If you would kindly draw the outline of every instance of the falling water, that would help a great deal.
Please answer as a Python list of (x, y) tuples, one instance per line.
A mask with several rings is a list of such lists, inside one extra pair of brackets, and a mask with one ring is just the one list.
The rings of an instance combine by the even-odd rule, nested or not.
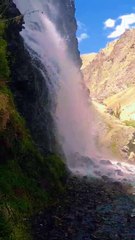
[[(56, 111), (52, 114), (54, 114), (57, 127), (61, 143), (63, 147), (63, 150), (68, 160), (72, 154), (77, 153), (82, 155), (95, 156), (94, 145), (92, 142), (92, 124), (91, 115), (89, 109), (89, 103), (85, 88), (83, 84), (82, 77), (79, 70), (75, 64), (69, 56), (65, 38), (64, 40), (56, 29), (55, 25), (54, 25), (43, 11), (47, 7), (43, 0), (37, 1), (24, 1), (15, 1), (15, 2), (21, 11), (21, 12), (26, 13), (31, 9), (36, 11), (32, 14), (25, 14), (25, 29), (22, 34), (29, 48), (31, 48), (37, 54), (41, 61), (45, 66), (48, 66), (48, 70), (50, 75), (50, 88), (52, 85), (55, 90), (56, 98)], [(53, 7), (49, 4), (48, 4), (49, 8)], [(38, 9), (42, 11), (36, 13)], [(53, 14), (58, 14), (56, 10)], [(50, 9), (53, 11), (55, 9)]]
[(25, 28), (22, 33), (21, 33), (30, 52), (36, 56), (47, 69), (49, 76), (49, 82), (47, 82), (55, 107), (52, 112), (53, 117), (57, 128), (57, 136), (59, 143), (62, 147), (67, 163), (68, 167), (74, 172), (78, 171), (81, 174), (95, 174), (96, 176), (107, 175), (114, 177), (124, 178), (126, 176), (133, 175), (135, 170), (127, 164), (121, 165), (116, 161), (109, 161), (103, 160), (99, 153), (94, 140), (95, 138), (95, 133), (93, 113), (92, 107), (89, 99), (89, 94), (83, 85), (82, 76), (78, 68), (69, 55), (69, 49), (67, 46), (67, 40), (61, 36), (56, 27), (54, 21), (53, 23), (47, 14), (47, 9), (52, 12), (52, 14), (56, 20), (57, 19), (58, 11), (55, 7), (43, 0), (13, 0), (25, 18)]

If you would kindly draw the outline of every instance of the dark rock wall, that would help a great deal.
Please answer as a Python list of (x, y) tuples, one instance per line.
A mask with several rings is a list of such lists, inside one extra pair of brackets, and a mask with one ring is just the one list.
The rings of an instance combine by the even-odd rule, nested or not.
[(58, 14), (57, 18), (52, 15), (54, 14), (50, 12), (50, 17), (52, 21), (54, 21), (56, 26), (58, 30), (65, 39), (66, 39), (68, 47), (69, 47), (69, 53), (72, 58), (76, 64), (77, 63), (80, 67), (81, 65), (81, 63), (80, 54), (78, 50), (78, 42), (76, 36), (77, 25), (75, 17), (75, 5), (74, 0), (49, 0), (50, 3), (54, 6), (56, 6), (57, 11), (58, 9)]
[[(20, 22), (11, 21), (7, 30), (8, 49), (9, 53), (9, 58), (11, 70), (11, 81), (10, 86), (12, 91), (14, 95), (16, 104), (19, 111), (24, 117), (27, 125), (30, 130), (34, 140), (41, 150), (45, 152), (50, 152), (54, 151), (56, 144), (54, 133), (53, 121), (50, 112), (50, 103), (51, 103), (45, 79), (44, 78), (48, 79), (47, 69), (44, 69), (45, 73), (45, 78), (42, 74), (39, 67), (40, 63), (36, 62), (31, 57), (29, 53), (25, 47), (24, 41), (20, 35), (20, 32), (22, 29), (23, 20), (19, 21)], [(54, 19), (57, 23), (57, 27), (61, 33), (67, 40), (70, 52), (72, 57), (78, 65), (78, 68), (81, 64), (81, 62), (78, 50), (77, 40), (75, 36), (77, 26), (76, 25), (76, 21), (74, 16), (75, 10), (74, 1), (70, 0), (58, 0), (57, 2), (60, 14), (59, 13), (58, 20)], [(11, 18), (20, 15), (19, 11), (11, 0), (10, 5), (5, 14), (9, 18)], [(52, 0), (50, 2), (57, 4), (56, 1)], [(50, 17), (53, 18), (53, 17), (50, 12)]]
[[(26, 121), (27, 126), (30, 130), (33, 138), (41, 150), (48, 152), (52, 151), (51, 145), (54, 144), (55, 139), (52, 130), (52, 120), (49, 111), (49, 99), (48, 90), (46, 85), (42, 74), (38, 68), (36, 63), (31, 59), (31, 57), (25, 47), (24, 41), (20, 35), (20, 31), (22, 30), (22, 26), (23, 20), (19, 21), (20, 22), (11, 21), (8, 27), (7, 32), (7, 36), (9, 56), (10, 65), (11, 73), (11, 79), (10, 86), (12, 91), (14, 95), (16, 104), (19, 111), (22, 114)], [(11, 0), (10, 6), (6, 12), (6, 17), (11, 18), (21, 14)], [(46, 72), (46, 78), (48, 77)]]

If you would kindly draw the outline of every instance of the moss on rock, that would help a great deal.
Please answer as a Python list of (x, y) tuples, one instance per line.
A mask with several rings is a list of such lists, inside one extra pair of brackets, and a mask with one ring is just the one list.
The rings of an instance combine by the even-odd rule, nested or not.
[(59, 157), (55, 155), (43, 156), (41, 155), (31, 137), (28, 129), (26, 129), (25, 121), (17, 111), (14, 102), (13, 96), (8, 86), (10, 70), (9, 69), (7, 57), (8, 55), (6, 42), (4, 38), (4, 29), (7, 26), (0, 22), (0, 240), (22, 240), (30, 239), (28, 232), (28, 225), (24, 219), (36, 212), (55, 202), (58, 193), (62, 192), (64, 188), (62, 181), (66, 173), (65, 165)]

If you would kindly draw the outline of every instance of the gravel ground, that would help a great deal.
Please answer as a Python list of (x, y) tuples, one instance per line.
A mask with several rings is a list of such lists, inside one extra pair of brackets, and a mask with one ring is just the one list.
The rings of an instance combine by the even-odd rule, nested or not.
[(96, 179), (91, 180), (86, 178), (81, 179), (74, 177), (67, 180), (67, 191), (65, 195), (60, 197), (58, 205), (40, 213), (32, 218), (32, 225), (33, 239), (36, 240), (103, 240), (135, 240), (135, 203), (133, 200), (133, 195), (129, 193), (130, 187), (125, 185), (118, 182), (113, 182), (107, 179), (102, 180)]

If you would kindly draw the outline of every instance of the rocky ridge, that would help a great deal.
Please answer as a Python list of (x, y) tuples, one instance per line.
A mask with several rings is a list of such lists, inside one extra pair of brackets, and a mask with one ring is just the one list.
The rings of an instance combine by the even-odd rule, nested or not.
[[(98, 53), (93, 56), (94, 54), (82, 55), (83, 66), (82, 67), (82, 72), (84, 77), (84, 81), (87, 87), (90, 91), (91, 98), (95, 109), (95, 124), (97, 121), (97, 128), (99, 131), (97, 136), (98, 146), (104, 145), (108, 147), (111, 152), (114, 156), (135, 161), (134, 129), (135, 125), (135, 98), (134, 94), (135, 88), (135, 76), (134, 72), (135, 66), (135, 29), (131, 29), (126, 31), (119, 39), (114, 41), (110, 43), (103, 49)], [(132, 150), (129, 148), (132, 144)], [(98, 126), (102, 124), (102, 127)]]
[[(83, 67), (83, 73), (85, 82), (91, 93), (91, 97), (93, 97), (97, 99), (102, 101), (107, 98), (113, 95), (118, 93), (123, 90), (127, 89), (130, 85), (130, 87), (135, 85), (135, 77), (134, 73), (135, 61), (135, 29), (130, 29), (132, 30), (128, 30), (123, 34), (119, 40), (109, 43), (105, 49), (103, 49), (98, 53), (96, 55), (90, 64)], [(82, 58), (83, 60), (83, 55)]]

